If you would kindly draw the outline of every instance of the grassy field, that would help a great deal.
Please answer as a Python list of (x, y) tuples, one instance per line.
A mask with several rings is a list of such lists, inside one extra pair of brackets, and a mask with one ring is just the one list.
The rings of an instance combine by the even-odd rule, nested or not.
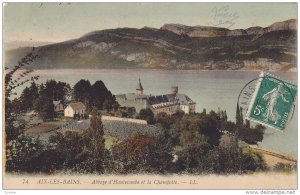
[(25, 132), (29, 134), (35, 134), (46, 133), (54, 129), (62, 126), (65, 125), (65, 121), (59, 120), (57, 121), (53, 121), (45, 122), (32, 126), (28, 128), (27, 128)]

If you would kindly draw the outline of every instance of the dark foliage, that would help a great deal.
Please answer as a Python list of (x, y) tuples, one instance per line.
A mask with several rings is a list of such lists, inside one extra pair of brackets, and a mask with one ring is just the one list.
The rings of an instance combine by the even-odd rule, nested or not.
[[(57, 82), (54, 80), (49, 80), (44, 84), (42, 83), (39, 87), (38, 96), (33, 103), (34, 103), (33, 107), (36, 112), (38, 113), (39, 117), (45, 121), (48, 120), (52, 120), (56, 115), (54, 108), (53, 101), (58, 100), (59, 100), (64, 104), (65, 104), (67, 99), (70, 94), (70, 89), (71, 91), (69, 84), (68, 84), (64, 82)], [(27, 100), (26, 98), (25, 101)]]
[(73, 100), (83, 102), (86, 106), (88, 109), (92, 106), (90, 105), (91, 99), (91, 85), (89, 81), (81, 79), (81, 80), (74, 85), (73, 92)]
[(133, 173), (163, 173), (168, 171), (171, 167), (173, 158), (171, 154), (171, 147), (170, 143), (163, 138), (156, 138), (148, 136), (141, 135), (139, 136), (134, 136), (127, 139), (116, 145), (112, 149), (112, 156), (114, 160), (115, 166), (115, 172), (124, 174)]
[(81, 80), (74, 85), (73, 94), (73, 99), (76, 101), (80, 101), (84, 103), (90, 112), (91, 109), (92, 111), (92, 107), (96, 107), (99, 111), (104, 109), (108, 111), (112, 110), (116, 111), (118, 109), (118, 105), (115, 99), (115, 98), (110, 91), (106, 88), (105, 84), (101, 81), (96, 81), (92, 86), (88, 80)]
[(142, 109), (140, 110), (138, 118), (144, 120), (146, 120), (148, 124), (153, 124), (154, 122), (154, 114), (151, 109), (147, 108), (148, 109)]
[(33, 109), (34, 102), (35, 102), (39, 95), (38, 86), (34, 83), (36, 82), (32, 82), (30, 86), (31, 87), (26, 87), (23, 91), (21, 95), (19, 100), (21, 104), (20, 106), (20, 110), (25, 111), (25, 112)]
[[(38, 57), (34, 52), (34, 47), (31, 52), (30, 52), (24, 57), (12, 68), (5, 74), (5, 81), (4, 86), (5, 94), (4, 92), (5, 98), (5, 134), (7, 143), (11, 140), (16, 139), (23, 131), (23, 127), (21, 126), (15, 126), (14, 124), (16, 120), (15, 115), (14, 113), (13, 115), (13, 106), (10, 98), (13, 93), (12, 89), (13, 90), (31, 81), (37, 80), (40, 77), (36, 76), (28, 78), (28, 74), (33, 71), (29, 70), (26, 70), (26, 66), (27, 66), (31, 63)], [(17, 78), (13, 77), (17, 75), (17, 71), (21, 69), (22, 68), (23, 69), (20, 74)], [(5, 69), (8, 70), (8, 68)]]

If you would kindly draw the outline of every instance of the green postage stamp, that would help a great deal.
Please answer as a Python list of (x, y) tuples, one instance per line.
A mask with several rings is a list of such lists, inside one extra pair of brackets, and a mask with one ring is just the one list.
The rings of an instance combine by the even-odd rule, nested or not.
[(291, 114), (294, 108), (294, 103), (297, 93), (297, 86), (288, 81), (284, 81), (268, 73), (262, 72), (260, 76), (250, 103), (249, 108), (246, 115), (246, 119), (280, 130), (284, 130)]

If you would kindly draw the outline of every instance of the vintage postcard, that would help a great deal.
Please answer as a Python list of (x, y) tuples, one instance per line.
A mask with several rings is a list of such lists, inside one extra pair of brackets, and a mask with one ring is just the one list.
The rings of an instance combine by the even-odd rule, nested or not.
[[(297, 102), (297, 3), (276, 2), (262, 3), (109, 3), (94, 2), (86, 3), (56, 2), (3, 3), (3, 106), (3, 190), (31, 189), (204, 189), (215, 190), (219, 189), (266, 190), (277, 189), (283, 194), (294, 194), (297, 189), (297, 163), (298, 159), (297, 120), (298, 111)], [(273, 191), (248, 191), (252, 193), (268, 193)]]

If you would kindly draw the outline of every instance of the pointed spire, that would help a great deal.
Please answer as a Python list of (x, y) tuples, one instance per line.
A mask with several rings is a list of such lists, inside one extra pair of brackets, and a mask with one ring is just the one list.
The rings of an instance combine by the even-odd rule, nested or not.
[(140, 80), (140, 76), (139, 78), (139, 82), (136, 89), (136, 95), (143, 95), (143, 88)]
[(139, 76), (139, 81), (138, 85), (136, 89), (139, 90), (143, 90), (142, 84), (141, 83), (140, 78)]
[(237, 103), (236, 112), (236, 123), (237, 125), (240, 124), (240, 110), (239, 103)]

